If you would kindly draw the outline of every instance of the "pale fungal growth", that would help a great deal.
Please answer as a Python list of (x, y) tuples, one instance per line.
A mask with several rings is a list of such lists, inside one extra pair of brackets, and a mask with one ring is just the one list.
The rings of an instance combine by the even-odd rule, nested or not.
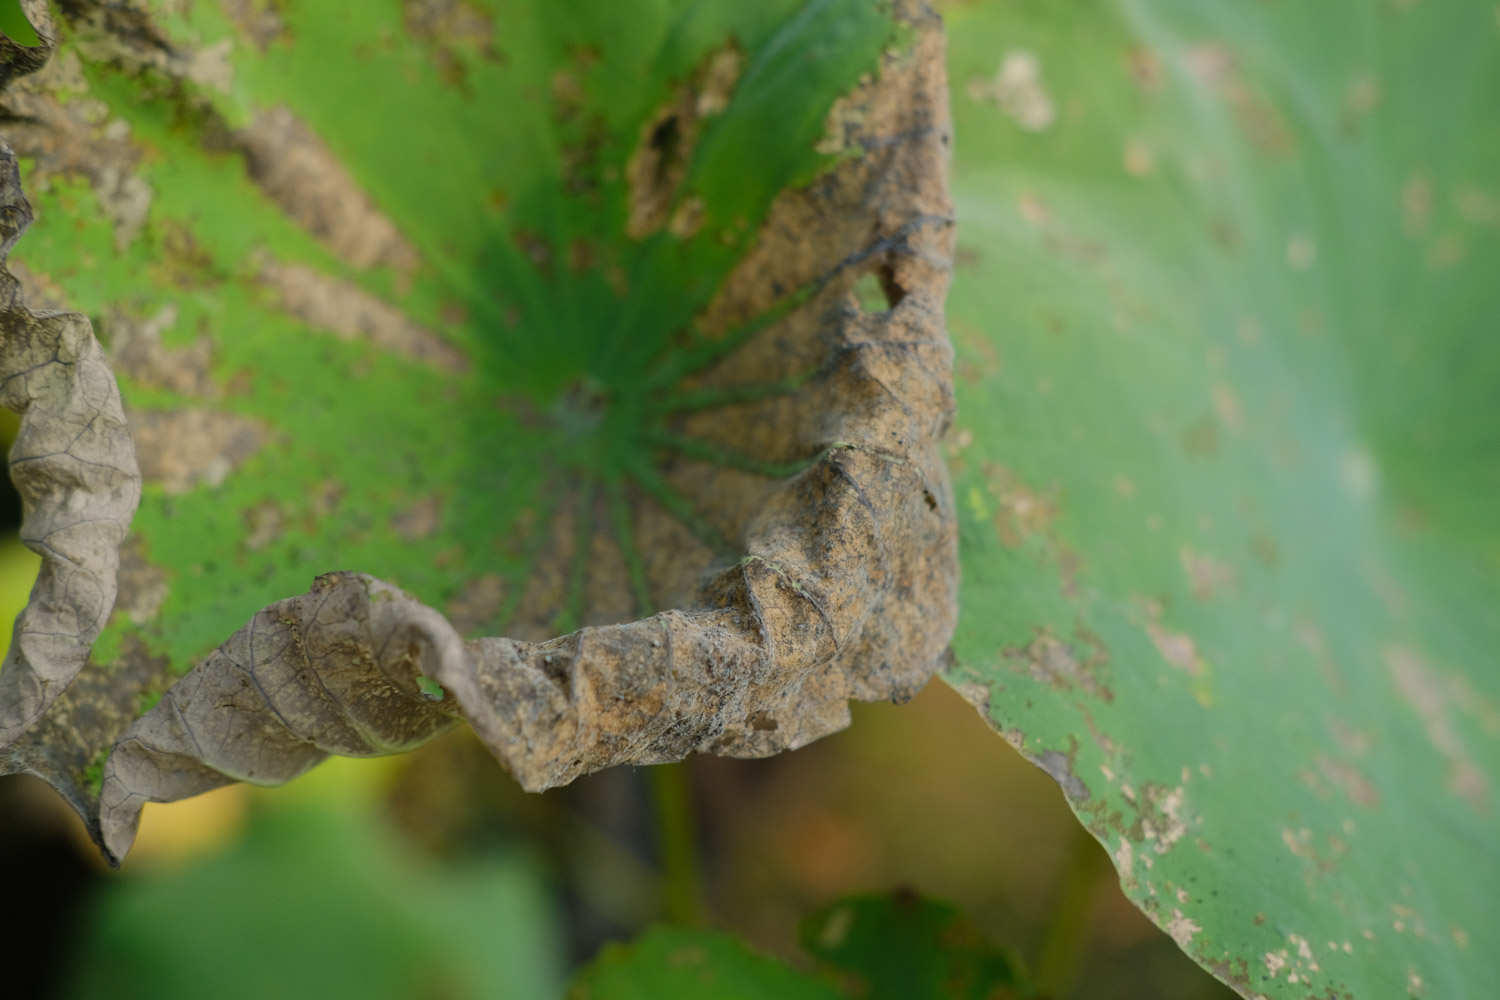
[[(325, 572), (307, 592), (268, 605), (179, 679), (169, 658), (128, 632), (108, 672), (82, 667), (115, 602), (115, 568), (140, 485), (116, 387), (81, 317), (31, 315), (6, 275), (3, 319), (7, 404), (29, 407), (12, 467), (28, 503), (24, 532), (49, 559), (0, 684), (5, 732), (4, 769), (36, 772), (62, 790), (114, 861), (128, 852), (145, 802), (177, 800), (231, 782), (283, 783), (331, 754), (361, 756), (406, 751), (452, 725), (466, 722), (526, 789), (543, 790), (604, 767), (672, 761), (697, 752), (756, 757), (800, 746), (848, 724), (847, 700), (908, 699), (936, 672), (955, 623), (956, 536), (951, 489), (937, 443), (953, 416), (952, 359), (943, 312), (954, 240), (946, 181), (949, 125), (941, 32), (935, 15), (919, 5), (897, 5), (910, 32), (829, 115), (846, 151), (814, 182), (776, 195), (757, 233), (742, 233), (744, 250), (696, 321), (733, 347), (677, 372), (677, 398), (719, 401), (682, 407), (640, 433), (671, 462), (630, 473), (682, 505), (617, 500), (609, 482), (588, 480), (531, 532), (546, 550), (524, 581), (477, 573), (436, 611), (394, 585), (360, 572)], [(406, 359), (434, 377), (463, 378), (468, 360), (435, 334), (355, 291), (264, 261), (258, 278), (280, 293), (267, 297), (304, 322)], [(644, 132), (628, 181), (640, 199), (630, 223), (686, 242), (714, 218), (682, 185), (681, 146), (663, 144), (660, 123)], [(220, 418), (225, 434), (199, 434), (169, 469), (154, 448), (149, 477), (169, 499), (243, 475), (282, 439)], [(301, 524), (359, 515), (360, 495), (330, 474), (295, 513), (292, 497), (264, 496), (242, 510), (241, 556), (262, 559)], [(692, 141), (702, 121), (724, 113), (746, 57), (733, 47), (716, 50), (670, 106), (676, 144)], [(118, 604), (130, 623), (159, 625), (173, 601), (193, 600), (192, 581), (158, 569), (132, 538)], [(291, 219), (336, 247), (352, 213), (368, 221), (372, 205), (337, 173), (326, 201), (287, 207)], [(406, 544), (429, 544), (461, 501), (436, 482), (397, 504), (391, 530)], [(288, 147), (296, 163), (277, 164), (277, 143), (250, 143), (228, 130), (270, 198), (311, 162), (312, 136)], [(584, 243), (552, 250), (519, 230), (514, 239), (540, 270), (566, 266), (620, 277)], [(581, 378), (558, 404), (584, 431), (609, 415), (603, 390)], [(4, 248), (9, 251), (27, 218), (12, 154), (4, 153)], [(199, 84), (191, 52), (155, 58), (121, 37), (124, 58)], [(46, 164), (48, 115), (65, 113), (33, 94), (38, 112), (22, 134)], [(590, 523), (626, 522), (636, 551), (623, 551)], [(885, 302), (859, 304), (852, 292), (857, 279), (874, 274)], [(203, 364), (209, 350), (154, 350), (151, 356)], [(507, 608), (506, 637), (471, 638)], [(165, 417), (130, 413), (135, 434), (166, 426)], [(523, 422), (556, 418), (507, 399)], [(462, 555), (434, 544), (436, 566)], [(108, 18), (88, 23), (107, 40)]]

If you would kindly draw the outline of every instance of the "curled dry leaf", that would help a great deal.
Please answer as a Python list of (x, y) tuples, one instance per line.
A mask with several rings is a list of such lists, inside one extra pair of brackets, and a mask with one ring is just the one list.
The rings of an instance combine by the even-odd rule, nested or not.
[[(0, 375), (0, 402), (22, 417), (9, 458), (10, 475), (24, 503), (20, 539), (43, 559), (30, 601), (17, 620), (0, 679), (0, 765), (6, 772), (30, 771), (50, 780), (68, 765), (42, 747), (17, 746), (18, 739), (34, 727), (77, 677), (115, 602), (118, 547), (139, 501), (140, 478), (118, 391), (86, 317), (72, 313), (30, 311), (22, 299), (19, 282), (4, 267), (4, 259), (32, 220), (31, 208), (22, 194), (15, 155), (0, 139)], [(65, 756), (69, 748), (64, 744), (55, 748)]]
[[(162, 385), (187, 388), (177, 412), (232, 412), (240, 432), (175, 459), (199, 470), (150, 487), (124, 558), (110, 669), (83, 675), (122, 706), (154, 688), (166, 692), (137, 720), (76, 741), (75, 759), (104, 760), (96, 813), (85, 775), (57, 778), (115, 860), (128, 850), (142, 804), (184, 797), (230, 781), (285, 782), (331, 753), (363, 755), (407, 750), (461, 717), (527, 789), (545, 789), (606, 766), (670, 761), (695, 752), (761, 756), (804, 744), (848, 723), (847, 699), (908, 698), (934, 673), (955, 623), (956, 541), (951, 490), (936, 444), (952, 417), (951, 355), (942, 315), (952, 248), (945, 73), (940, 25), (926, 8), (901, 4), (897, 26), (864, 4), (810, 3), (790, 14), (713, 12), (738, 24), (662, 69), (624, 127), (591, 112), (610, 53), (570, 43), (540, 70), (551, 91), (550, 125), (561, 133), (559, 233), (529, 228), (537, 196), (506, 190), (487, 195), (507, 236), (474, 242), (511, 304), (450, 282), (458, 301), (423, 311), (422, 286), (453, 278), (428, 230), (444, 201), (376, 186), (382, 198), (343, 189), (372, 175), (351, 169), (325, 204), (286, 203), (265, 146), (249, 142), (259, 112), (231, 107), (181, 38), (149, 66), (174, 79), (209, 147), (246, 158), (246, 199), (268, 199), (323, 250), (294, 254), (297, 238), (272, 235), (250, 255), (215, 269), (212, 236), (152, 215), (134, 235), (168, 259), (151, 265), (171, 289), (208, 287), (292, 326), (291, 350), (320, 352), (259, 379), (205, 318), (189, 351), (161, 339), (117, 369), (160, 414)], [(265, 277), (318, 266), (352, 213), (391, 212), (387, 230), (407, 246), (392, 286), (369, 282), (362, 259), (316, 279), (371, 315), (372, 294), (409, 308), (413, 321), (386, 325), (453, 343), (439, 367), (408, 362), (414, 351), (304, 310)], [(15, 92), (30, 122), (18, 132), (43, 172), (83, 174), (98, 193), (104, 142), (179, 142), (177, 134), (70, 126), (71, 111), (38, 86)], [(274, 583), (332, 569), (316, 555), (361, 571), (323, 574), (307, 594), (270, 603), (205, 658), (197, 645), (230, 610)], [(487, 42), (429, 54), (442, 87), (509, 86)], [(385, 387), (391, 371), (410, 381), (413, 411), (440, 434), (391, 445), (381, 423), (408, 401)], [(112, 51), (155, 35), (140, 28), (110, 47), (108, 18), (79, 17), (92, 48)], [(299, 129), (324, 157), (352, 154), (311, 110)], [(308, 364), (344, 390), (274, 396)], [(292, 453), (296, 486), (253, 485), (275, 453)], [(251, 74), (263, 54), (251, 40), (229, 62)], [(98, 301), (100, 315), (141, 315), (139, 304)], [(465, 330), (507, 331), (503, 355)], [(156, 364), (197, 364), (195, 378), (165, 378)], [(365, 379), (380, 392), (380, 411), (358, 409)], [(131, 319), (132, 336), (178, 320)], [(174, 550), (189, 535), (223, 553)], [(324, 442), (296, 417), (312, 405)], [(131, 59), (113, 57), (101, 74), (130, 72)], [(154, 160), (134, 152), (148, 192)], [(199, 665), (168, 687), (184, 654)], [(788, 153), (766, 139), (801, 135)], [(389, 481), (353, 469), (376, 462)]]

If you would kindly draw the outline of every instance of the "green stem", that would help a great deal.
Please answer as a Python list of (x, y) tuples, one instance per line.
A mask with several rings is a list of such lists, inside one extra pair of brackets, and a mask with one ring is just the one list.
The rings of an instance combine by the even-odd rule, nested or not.
[(651, 766), (646, 770), (656, 823), (660, 854), (662, 911), (666, 921), (683, 926), (703, 925), (705, 917), (700, 866), (697, 850), (697, 829), (694, 815), (689, 767), (686, 762)]
[(1098, 843), (1082, 826), (1077, 825), (1059, 882), (1049, 925), (1036, 962), (1034, 984), (1039, 993), (1051, 997), (1066, 997), (1076, 977), (1088, 938), (1095, 894), (1103, 871), (1107, 866)]

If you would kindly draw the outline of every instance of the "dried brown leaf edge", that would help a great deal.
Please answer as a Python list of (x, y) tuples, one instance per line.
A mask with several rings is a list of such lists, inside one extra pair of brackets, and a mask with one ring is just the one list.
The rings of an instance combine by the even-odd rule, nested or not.
[[(443, 615), (380, 580), (351, 571), (325, 574), (306, 593), (266, 607), (117, 735), (95, 803), (47, 757), (48, 743), (69, 725), (110, 726), (57, 699), (79, 674), (114, 604), (118, 551), (139, 498), (140, 480), (116, 385), (84, 317), (28, 311), (3, 260), (31, 220), (12, 152), (0, 144), (0, 356), (4, 404), (23, 415), (10, 469), (26, 505), (22, 539), (43, 557), (42, 571), (0, 678), (0, 770), (33, 772), (51, 781), (78, 810), (113, 862), (128, 852), (145, 802), (178, 800), (238, 780), (270, 785), (290, 780), (331, 754), (361, 756), (406, 751), (461, 720), (468, 724), (526, 789), (541, 790), (608, 766), (667, 762), (697, 752), (756, 757), (798, 747), (848, 724), (847, 700), (906, 699), (931, 678), (951, 636), (956, 614), (957, 556), (951, 487), (936, 443), (952, 419), (952, 355), (942, 314), (952, 254), (951, 206), (946, 187), (949, 134), (941, 29), (935, 15), (915, 15), (915, 49), (835, 107), (829, 124), (853, 155), (806, 188), (781, 195), (754, 249), (729, 281), (736, 294), (753, 302), (789, 266), (837, 273), (876, 270), (892, 307), (886, 310), (831, 309), (820, 294), (812, 334), (830, 353), (824, 372), (798, 392), (799, 436), (822, 442), (821, 458), (759, 500), (742, 533), (743, 558), (708, 578), (693, 601), (638, 621), (581, 630), (539, 643), (499, 637), (465, 640)], [(0, 53), (4, 78), (37, 68), (37, 49), (20, 56)], [(90, 686), (131, 684), (123, 677), (91, 678)]]

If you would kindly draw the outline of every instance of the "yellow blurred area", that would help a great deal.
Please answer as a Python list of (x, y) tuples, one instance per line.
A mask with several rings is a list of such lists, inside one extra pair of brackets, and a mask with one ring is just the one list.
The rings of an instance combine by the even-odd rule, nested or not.
[[(15, 535), (9, 535), (0, 540), (0, 615), (5, 622), (12, 623), (26, 604), (40, 568), (40, 557), (25, 547)], [(7, 633), (7, 648), (9, 638)]]
[(168, 867), (212, 851), (236, 837), (247, 822), (249, 790), (245, 785), (231, 785), (193, 798), (170, 804), (148, 804), (143, 811), (137, 840), (121, 869), (128, 871)]
[(348, 808), (375, 804), (383, 798), (403, 763), (399, 757), (359, 759), (333, 757), (285, 786), (270, 789), (236, 783), (180, 802), (148, 804), (143, 811), (137, 840), (122, 868), (126, 871), (171, 867), (226, 846), (239, 837), (255, 808), (291, 807), (300, 803), (336, 800)]

